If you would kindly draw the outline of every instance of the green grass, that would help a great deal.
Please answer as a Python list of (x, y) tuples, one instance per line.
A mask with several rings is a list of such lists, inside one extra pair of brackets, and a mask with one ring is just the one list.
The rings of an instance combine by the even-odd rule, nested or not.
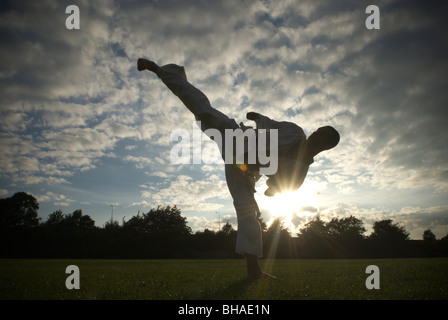
[[(285, 300), (295, 299), (448, 299), (448, 258), (436, 258), (432, 259), (390, 259), (368, 260), (260, 260), (263, 269), (279, 277), (280, 281), (264, 279), (249, 283), (245, 279), (246, 272), (244, 260), (62, 260), (6, 259), (0, 260), (0, 299), (146, 299), (150, 300), (189, 299), (277, 299)], [(380, 290), (368, 290), (364, 285), (368, 276), (365, 272), (366, 266), (374, 264), (380, 268)], [(65, 280), (69, 275), (65, 273), (65, 268), (72, 263), (80, 268), (80, 289), (68, 290), (65, 286)]]

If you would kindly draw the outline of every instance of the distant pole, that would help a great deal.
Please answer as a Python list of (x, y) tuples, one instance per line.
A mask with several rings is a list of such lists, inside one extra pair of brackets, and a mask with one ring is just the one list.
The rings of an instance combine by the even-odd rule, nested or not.
[(114, 205), (113, 204), (109, 205), (111, 206), (111, 225), (113, 222), (113, 209)]
[(219, 227), (218, 231), (222, 230), (221, 229), (220, 224), (220, 213), (219, 212), (215, 212), (218, 214), (218, 223)]

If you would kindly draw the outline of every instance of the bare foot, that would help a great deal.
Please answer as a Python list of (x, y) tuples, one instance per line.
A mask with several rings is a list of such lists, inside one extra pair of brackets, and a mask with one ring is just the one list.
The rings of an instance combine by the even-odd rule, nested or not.
[(255, 255), (249, 254), (245, 254), (247, 265), (247, 270), (248, 280), (251, 281), (256, 280), (262, 278), (268, 278), (272, 279), (279, 280), (279, 279), (262, 271), (258, 263), (258, 257)]
[(139, 71), (148, 70), (156, 73), (159, 68), (159, 66), (152, 61), (146, 60), (148, 59), (139, 58), (137, 62), (137, 68)]

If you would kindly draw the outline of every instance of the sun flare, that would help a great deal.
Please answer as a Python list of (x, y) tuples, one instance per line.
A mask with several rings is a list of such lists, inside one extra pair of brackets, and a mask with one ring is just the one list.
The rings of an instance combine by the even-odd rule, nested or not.
[(266, 197), (264, 196), (259, 200), (262, 211), (266, 211), (269, 215), (269, 218), (266, 222), (268, 226), (276, 219), (280, 219), (284, 226), (288, 228), (293, 233), (297, 227), (294, 223), (294, 219), (299, 216), (312, 215), (316, 214), (315, 210), (310, 210), (313, 208), (317, 209), (319, 205), (318, 196), (319, 191), (324, 187), (316, 183), (305, 183), (301, 188), (295, 191), (278, 194), (273, 197)]

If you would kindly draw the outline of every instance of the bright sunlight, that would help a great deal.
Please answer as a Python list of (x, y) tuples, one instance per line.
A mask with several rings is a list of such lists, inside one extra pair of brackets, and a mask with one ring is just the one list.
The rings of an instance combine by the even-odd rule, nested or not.
[(270, 213), (270, 218), (264, 217), (268, 227), (275, 219), (279, 218), (284, 226), (288, 228), (290, 232), (295, 232), (297, 228), (297, 222), (294, 221), (296, 217), (303, 216), (312, 216), (316, 215), (316, 211), (319, 206), (319, 192), (325, 188), (325, 185), (317, 182), (309, 181), (304, 183), (300, 189), (292, 192), (287, 192), (270, 197), (263, 196), (257, 200), (260, 204), (261, 212), (265, 211)]

